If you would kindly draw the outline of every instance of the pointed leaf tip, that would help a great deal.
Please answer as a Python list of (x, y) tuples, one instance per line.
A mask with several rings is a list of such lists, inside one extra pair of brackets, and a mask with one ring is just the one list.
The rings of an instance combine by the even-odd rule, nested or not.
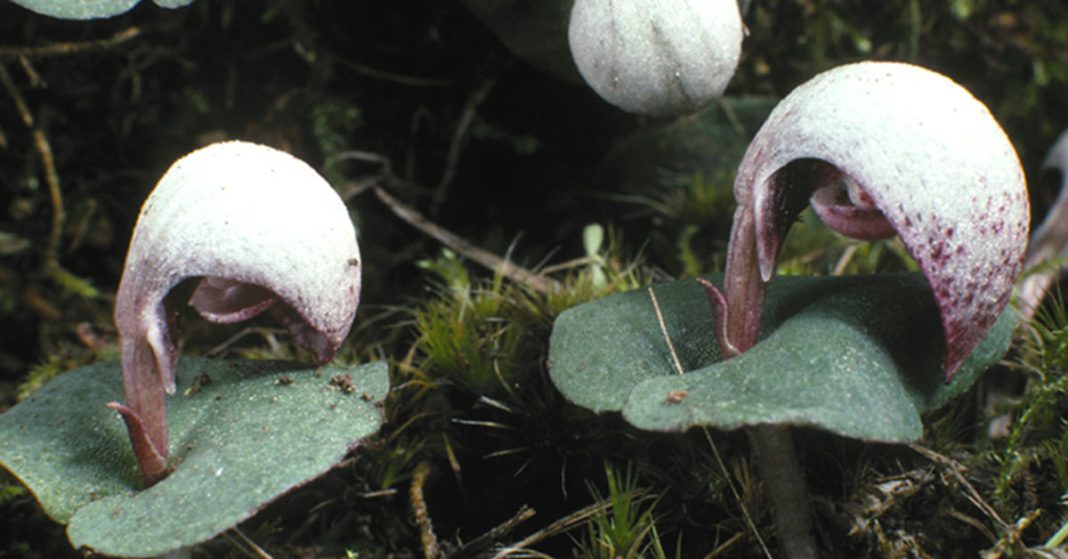
[[(937, 300), (947, 344), (943, 370), (948, 380), (993, 324), (1007, 303), (1027, 245), (1029, 205), (1023, 173), (1013, 146), (985, 106), (960, 85), (933, 71), (904, 63), (866, 62), (832, 68), (798, 87), (777, 106), (752, 142), (740, 166), (734, 187), (737, 200), (755, 212), (758, 259), (765, 281), (773, 274), (775, 255), (790, 224), (812, 195), (841, 175), (847, 176), (900, 236), (927, 279)], [(835, 211), (830, 222), (839, 232), (879, 233), (866, 225), (849, 225), (847, 212)], [(816, 200), (817, 210), (828, 210), (825, 198)]]

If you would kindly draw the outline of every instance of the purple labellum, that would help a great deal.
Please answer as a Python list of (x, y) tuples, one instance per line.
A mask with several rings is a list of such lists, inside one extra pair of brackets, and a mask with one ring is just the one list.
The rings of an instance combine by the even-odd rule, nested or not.
[(873, 240), (889, 238), (897, 234), (893, 227), (879, 209), (873, 206), (871, 200), (850, 180), (847, 185), (844, 180), (817, 189), (811, 196), (810, 201), (814, 211), (826, 225), (838, 233), (852, 238), (864, 240)]
[(740, 166), (734, 187), (739, 206), (753, 213), (753, 227), (760, 278), (766, 282), (773, 276), (778, 250), (788, 228), (810, 199), (817, 213), (836, 231), (863, 239), (880, 238), (896, 231), (930, 283), (940, 311), (947, 344), (943, 368), (948, 381), (1007, 305), (1027, 244), (1029, 206), (1024, 176), (1013, 147), (986, 107), (955, 82), (935, 72), (903, 63), (864, 62), (834, 68), (798, 87), (777, 106), (752, 142)]
[(278, 300), (271, 291), (258, 286), (218, 277), (208, 277), (199, 281), (195, 290), (189, 301), (201, 316), (213, 322), (224, 324), (239, 322), (255, 317), (269, 308)]
[(144, 457), (167, 456), (167, 432), (163, 393), (175, 392), (174, 371), (178, 356), (169, 314), (163, 301), (172, 288), (187, 278), (201, 278), (189, 303), (204, 317), (218, 323), (240, 322), (268, 310), (290, 329), (298, 343), (312, 352), (319, 363), (331, 360), (349, 331), (359, 299), (361, 271), (355, 231), (344, 204), (329, 184), (305, 163), (288, 154), (268, 147), (244, 142), (226, 142), (207, 146), (180, 159), (168, 170), (144, 204), (132, 238), (116, 300), (115, 319), (121, 341), (122, 363), (127, 405), (123, 415), (129, 427), (134, 416), (143, 426), (129, 429), (132, 438), (147, 432), (147, 442), (134, 440), (134, 449), (152, 449)]

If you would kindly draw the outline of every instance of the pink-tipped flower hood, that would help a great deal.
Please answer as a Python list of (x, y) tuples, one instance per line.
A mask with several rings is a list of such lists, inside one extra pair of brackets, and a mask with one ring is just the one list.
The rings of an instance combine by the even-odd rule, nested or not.
[(789, 226), (809, 201), (828, 225), (843, 234), (861, 238), (878, 238), (897, 232), (927, 278), (940, 311), (947, 347), (943, 366), (948, 380), (988, 331), (1007, 304), (1027, 246), (1029, 206), (1024, 176), (1013, 146), (985, 106), (962, 87), (943, 75), (907, 63), (865, 62), (832, 68), (798, 87), (775, 108), (751, 144), (739, 168), (734, 187), (737, 203), (754, 211), (757, 259), (764, 282), (771, 278), (780, 244)]

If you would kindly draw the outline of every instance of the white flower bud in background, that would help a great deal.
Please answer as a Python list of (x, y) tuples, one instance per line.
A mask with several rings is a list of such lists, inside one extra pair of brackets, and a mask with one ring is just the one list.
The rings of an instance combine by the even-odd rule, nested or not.
[(739, 59), (744, 31), (736, 0), (576, 0), (571, 13), (569, 36), (572, 55), (580, 72), (589, 85), (604, 99), (628, 112), (662, 116), (694, 112), (722, 94), (733, 75)]

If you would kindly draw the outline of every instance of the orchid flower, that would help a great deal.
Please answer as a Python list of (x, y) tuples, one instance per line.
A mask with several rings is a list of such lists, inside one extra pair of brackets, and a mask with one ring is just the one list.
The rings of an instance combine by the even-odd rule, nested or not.
[(653, 115), (669, 115), (693, 112), (722, 94), (734, 72), (740, 55), (743, 27), (736, 0), (576, 0), (572, 9), (569, 27), (569, 41), (573, 57), (582, 76), (601, 97), (629, 112)]
[[(758, 343), (766, 285), (773, 277), (778, 251), (791, 224), (809, 202), (825, 224), (840, 234), (868, 240), (899, 235), (931, 286), (945, 335), (943, 369), (947, 382), (996, 321), (1007, 304), (1022, 263), (1027, 240), (1029, 207), (1025, 178), (1013, 146), (985, 106), (961, 86), (937, 73), (904, 63), (863, 62), (830, 69), (798, 87), (776, 106), (749, 146), (737, 172), (733, 190), (737, 203), (728, 249), (723, 293), (707, 282), (705, 286), (716, 313), (716, 335), (724, 357), (736, 356)], [(749, 439), (762, 477), (772, 498), (778, 536), (787, 557), (808, 559), (818, 556), (807, 492), (791, 437), (783, 426), (763, 425), (751, 429)]]
[[(1068, 255), (1068, 190), (1064, 184), (1068, 179), (1068, 130), (1061, 135), (1050, 149), (1042, 165), (1042, 170), (1046, 172), (1056, 172), (1059, 187), (1059, 193), (1046, 217), (1034, 233), (1025, 261), (1024, 267), (1028, 269), (1042, 264), (1052, 259)], [(1031, 318), (1036, 313), (1041, 302), (1060, 273), (1059, 269), (1045, 270), (1028, 275), (1021, 283), (1019, 291), (1019, 306), (1025, 318)]]
[(359, 297), (361, 277), (360, 257), (355, 231), (344, 204), (327, 182), (305, 163), (284, 152), (256, 144), (235, 141), (214, 144), (184, 156), (166, 172), (144, 204), (134, 231), (116, 299), (115, 320), (120, 338), (121, 358), (126, 404), (109, 404), (123, 416), (145, 481), (151, 485), (167, 474), (168, 438), (164, 393), (175, 393), (175, 368), (178, 356), (172, 317), (163, 301), (172, 288), (187, 278), (200, 278), (189, 303), (204, 317), (216, 323), (239, 322), (268, 310), (289, 328), (298, 344), (310, 351), (319, 364), (331, 360), (350, 330)]
[(947, 382), (988, 331), (1008, 302), (1027, 244), (1029, 206), (1025, 179), (1013, 146), (985, 106), (959, 85), (938, 73), (903, 63), (865, 62), (842, 66), (823, 73), (794, 90), (773, 111), (748, 148), (736, 176), (734, 191), (738, 204), (729, 247), (724, 294), (710, 292), (717, 307), (717, 335), (728, 356), (747, 349), (757, 342), (765, 285), (774, 273), (777, 253), (788, 228), (809, 201), (827, 226), (844, 235), (868, 239), (899, 235), (933, 290), (947, 342), (943, 365)]

